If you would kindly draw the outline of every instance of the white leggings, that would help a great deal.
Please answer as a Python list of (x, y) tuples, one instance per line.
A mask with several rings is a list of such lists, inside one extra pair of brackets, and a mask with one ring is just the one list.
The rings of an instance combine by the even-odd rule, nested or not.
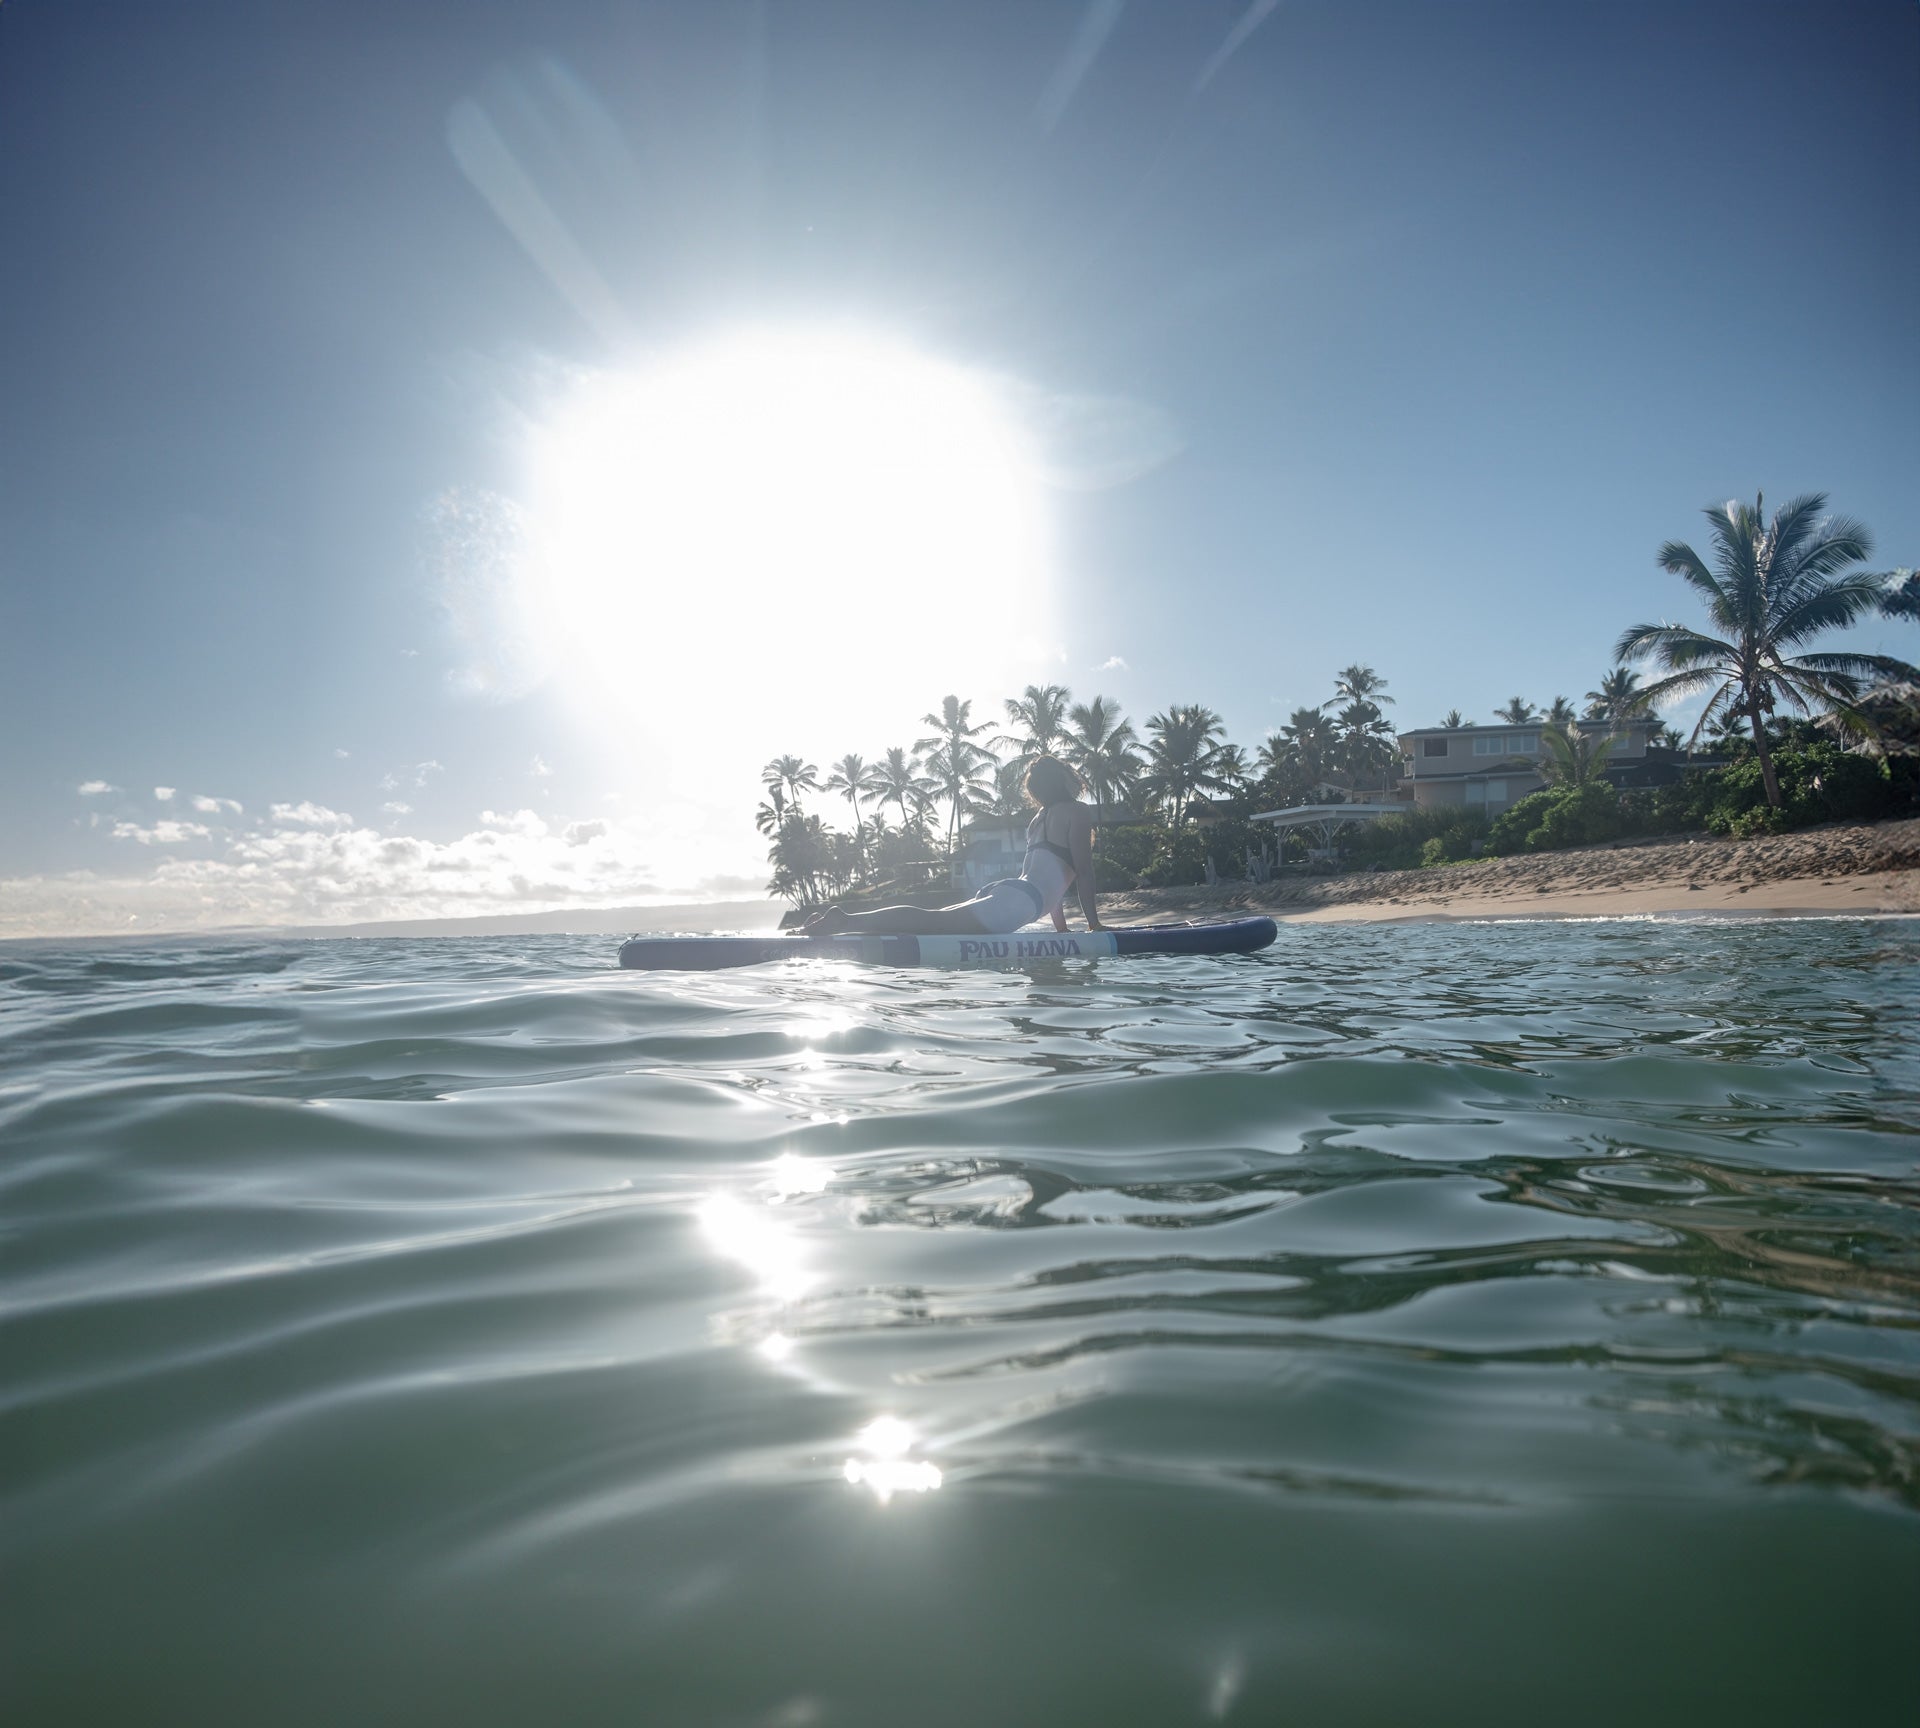
[(1044, 908), (1039, 890), (1020, 878), (1004, 878), (987, 885), (971, 900), (964, 903), (966, 910), (978, 920), (985, 934), (1007, 934), (1039, 918)]

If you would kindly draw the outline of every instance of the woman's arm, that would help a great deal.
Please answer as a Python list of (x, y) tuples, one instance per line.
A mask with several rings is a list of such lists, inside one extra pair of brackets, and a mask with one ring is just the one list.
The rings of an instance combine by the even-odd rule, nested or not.
[(1069, 849), (1073, 862), (1077, 894), (1089, 929), (1102, 929), (1096, 910), (1097, 886), (1093, 853), (1094, 824), (1092, 812), (1084, 805), (1076, 805), (1069, 840)]

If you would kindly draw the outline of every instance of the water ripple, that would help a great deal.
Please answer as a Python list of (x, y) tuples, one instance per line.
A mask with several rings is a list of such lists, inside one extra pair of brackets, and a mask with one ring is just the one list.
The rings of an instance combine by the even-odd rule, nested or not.
[[(1645, 1715), (1644, 1675), (1680, 1690), (1706, 1660), (1751, 1722), (1822, 1720), (1839, 1637), (1858, 1718), (1884, 1716), (1904, 1685), (1901, 1609), (1920, 1573), (1920, 940), (1896, 923), (1289, 929), (1264, 957), (916, 974), (814, 961), (687, 979), (618, 974), (603, 943), (571, 940), (11, 947), (0, 961), (0, 1566), (19, 1578), (22, 1719), (81, 1719), (131, 1695), (182, 1719), (339, 1720), (424, 1687), (470, 1720), (695, 1721), (1411, 1720), (1486, 1704), (1470, 1683), (1431, 1679), (1493, 1624), (1534, 1699), (1572, 1675), (1593, 1718)], [(84, 1628), (134, 1626), (105, 1692)], [(1773, 1578), (1820, 1577), (1827, 1619), (1801, 1618)], [(298, 1624), (353, 1660), (313, 1665)]]

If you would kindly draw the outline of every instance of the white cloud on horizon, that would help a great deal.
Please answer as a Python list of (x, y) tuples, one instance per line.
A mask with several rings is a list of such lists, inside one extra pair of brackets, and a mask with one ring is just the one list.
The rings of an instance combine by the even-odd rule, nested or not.
[(176, 796), (177, 788), (157, 786), (152, 789), (155, 800), (162, 802), (169, 802)]
[(116, 793), (121, 789), (103, 780), (89, 780), (79, 784), (76, 789), (78, 796), (91, 797)]
[(1117, 654), (1111, 656), (1098, 667), (1097, 671), (1110, 671), (1114, 670), (1131, 671), (1130, 663), (1123, 657)]
[[(218, 849), (206, 857), (165, 856), (144, 876), (81, 871), (0, 881), (0, 937), (100, 934), (124, 929), (187, 930), (242, 926), (317, 925), (610, 907), (669, 898), (641, 851), (653, 843), (597, 819), (553, 830), (534, 812), (486, 813), (488, 825), (445, 842), (377, 833), (310, 801), (275, 806), (271, 821), (244, 833), (217, 833), (198, 823), (114, 824), (113, 837), (152, 848), (208, 840)], [(720, 884), (760, 891), (756, 878), (715, 878), (698, 892), (717, 898)]]
[(194, 795), (190, 800), (192, 806), (195, 811), (204, 814), (213, 814), (230, 813), (237, 816), (243, 813), (243, 805), (237, 800), (218, 796)]

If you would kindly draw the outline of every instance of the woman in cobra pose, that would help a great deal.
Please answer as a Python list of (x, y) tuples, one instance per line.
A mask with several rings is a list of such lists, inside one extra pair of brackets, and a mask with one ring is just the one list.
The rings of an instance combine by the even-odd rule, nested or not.
[(1031, 764), (1023, 781), (1027, 799), (1039, 808), (1030, 823), (1021, 875), (990, 883), (969, 900), (938, 909), (893, 906), (851, 913), (836, 906), (823, 909), (806, 922), (803, 933), (812, 936), (846, 934), (1007, 934), (1047, 914), (1057, 931), (1066, 932), (1065, 898), (1074, 889), (1090, 930), (1102, 929), (1096, 910), (1096, 882), (1092, 850), (1095, 812), (1079, 798), (1083, 785), (1074, 770), (1057, 758), (1042, 755)]

